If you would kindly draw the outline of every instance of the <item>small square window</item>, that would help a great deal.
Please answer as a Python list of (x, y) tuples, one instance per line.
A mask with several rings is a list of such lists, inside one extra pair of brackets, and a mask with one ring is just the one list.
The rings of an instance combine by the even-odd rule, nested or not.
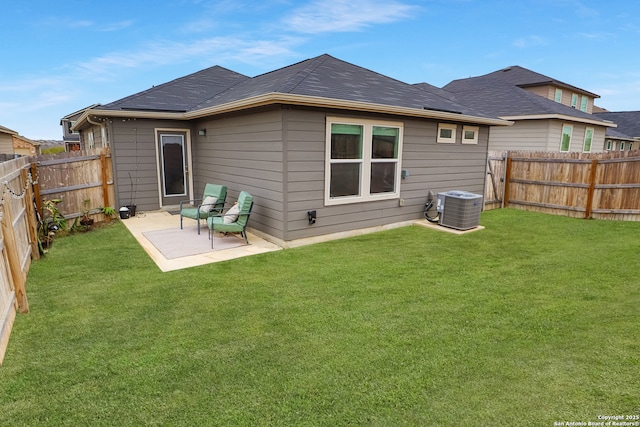
[(478, 137), (479, 127), (473, 126), (463, 126), (462, 139), (462, 143), (465, 144), (477, 144), (478, 142)]
[(440, 123), (438, 126), (438, 130), (437, 143), (455, 143), (456, 135), (457, 125), (452, 124)]

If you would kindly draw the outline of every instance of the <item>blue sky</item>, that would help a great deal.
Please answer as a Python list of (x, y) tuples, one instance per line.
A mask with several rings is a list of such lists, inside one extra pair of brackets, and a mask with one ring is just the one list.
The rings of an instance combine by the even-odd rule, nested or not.
[(613, 111), (640, 110), (640, 2), (625, 0), (379, 0), (157, 0), (153, 1), (29, 0), (16, 1), (0, 0), (0, 124), (33, 139), (62, 139), (59, 118), (95, 103), (106, 103), (217, 64), (252, 77), (324, 53), (409, 83), (426, 82), (440, 87), (455, 79), (485, 74), (512, 65), (519, 65), (601, 95), (596, 104)]

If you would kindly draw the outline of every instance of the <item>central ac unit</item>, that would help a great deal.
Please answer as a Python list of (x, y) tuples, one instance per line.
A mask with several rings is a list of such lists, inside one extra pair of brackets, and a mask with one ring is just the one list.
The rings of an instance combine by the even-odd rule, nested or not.
[(483, 206), (483, 196), (469, 192), (453, 190), (453, 191), (438, 193), (437, 210), (439, 213), (439, 224), (443, 226), (461, 230), (466, 230), (474, 228), (479, 225), (480, 214)]

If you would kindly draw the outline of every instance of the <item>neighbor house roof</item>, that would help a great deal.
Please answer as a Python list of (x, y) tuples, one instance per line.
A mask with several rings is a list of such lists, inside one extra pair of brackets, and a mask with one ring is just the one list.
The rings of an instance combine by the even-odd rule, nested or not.
[[(99, 107), (87, 111), (83, 117), (90, 114), (163, 118), (186, 120), (264, 105), (281, 103), (415, 116), (473, 122), (483, 124), (506, 125), (510, 123), (442, 96), (434, 91), (428, 91), (324, 54), (286, 67), (251, 78), (220, 67), (212, 67)], [(83, 126), (79, 122), (76, 127)]]
[(15, 131), (0, 125), (0, 133), (3, 133), (11, 135), (18, 135), (18, 132)]
[[(625, 111), (623, 112), (606, 112), (594, 113), (594, 115), (602, 119), (616, 123), (618, 125), (617, 130), (628, 138), (640, 138), (640, 111)], [(606, 135), (610, 135), (609, 130)], [(616, 135), (611, 134), (612, 137)]]
[(606, 126), (599, 118), (593, 115), (554, 101), (524, 89), (526, 87), (552, 84), (557, 86), (568, 87), (575, 91), (597, 97), (597, 95), (559, 81), (519, 66), (513, 66), (481, 76), (455, 80), (443, 87), (444, 90), (453, 94), (456, 100), (463, 100), (468, 105), (489, 114), (509, 120), (522, 119), (537, 119), (554, 118), (567, 119)]

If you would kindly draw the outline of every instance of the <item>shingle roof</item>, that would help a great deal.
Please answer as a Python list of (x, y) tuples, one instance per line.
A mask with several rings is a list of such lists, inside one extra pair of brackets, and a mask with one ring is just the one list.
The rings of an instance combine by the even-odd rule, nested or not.
[(310, 59), (251, 78), (216, 66), (169, 82), (100, 107), (100, 109), (119, 109), (186, 112), (191, 112), (271, 93), (277, 93), (333, 99), (402, 107), (450, 112), (492, 119), (496, 116), (489, 115), (442, 96), (434, 91), (428, 91), (324, 54)]
[(433, 93), (429, 93), (414, 86), (324, 54), (244, 81), (210, 99), (195, 108), (205, 108), (268, 93), (283, 93), (306, 96), (311, 96), (403, 107), (453, 112), (477, 116), (489, 117), (479, 112)]
[[(443, 87), (445, 91), (453, 93), (455, 99), (481, 111), (499, 117), (533, 115), (559, 114), (586, 119), (594, 119), (592, 115), (535, 94), (522, 88), (545, 84), (555, 84), (567, 87), (574, 87), (519, 66), (513, 66), (481, 76), (455, 80)], [(575, 88), (583, 93), (590, 93), (581, 89)]]
[[(640, 137), (640, 111), (625, 111), (623, 112), (606, 112), (594, 113), (594, 116), (596, 116), (603, 120), (612, 121), (618, 125), (617, 130), (618, 132), (627, 137)], [(616, 135), (610, 132), (610, 128), (607, 128), (607, 135), (614, 136)]]
[(585, 90), (545, 75), (536, 72), (520, 66), (513, 65), (485, 75), (464, 79), (455, 80), (449, 84), (455, 83), (457, 85), (463, 84), (476, 85), (475, 80), (487, 82), (493, 82), (493, 84), (504, 84), (512, 86), (527, 87), (545, 85), (553, 85), (568, 88), (580, 93), (589, 95), (595, 98), (599, 98), (599, 95)]
[(219, 66), (214, 66), (151, 88), (102, 106), (99, 109), (116, 110), (134, 110), (188, 112), (199, 104), (234, 85), (250, 78), (243, 75)]

